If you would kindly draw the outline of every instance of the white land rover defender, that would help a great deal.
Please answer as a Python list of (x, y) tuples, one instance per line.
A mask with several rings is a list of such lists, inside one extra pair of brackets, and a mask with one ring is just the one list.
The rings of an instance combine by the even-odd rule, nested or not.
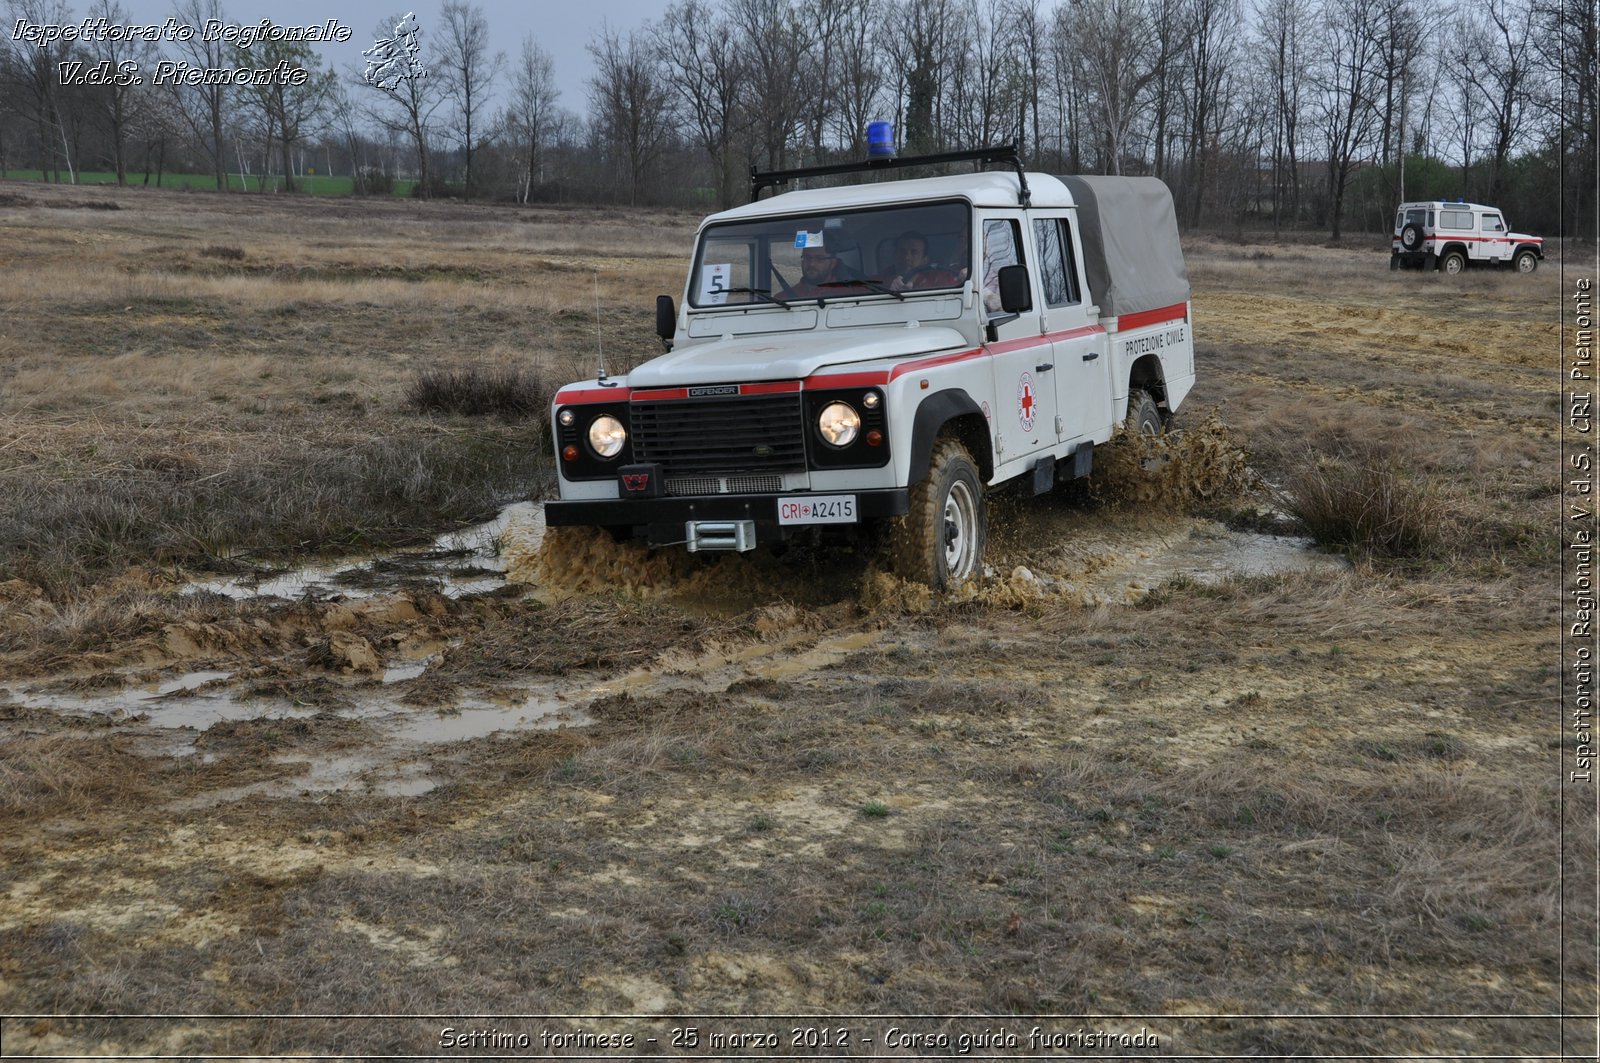
[[(544, 507), (549, 526), (585, 525), (695, 551), (743, 549), (819, 530), (886, 521), (891, 564), (901, 576), (945, 589), (979, 574), (986, 535), (985, 492), (1014, 481), (1037, 494), (1090, 471), (1092, 454), (1124, 420), (1134, 430), (1157, 434), (1195, 381), (1189, 287), (1169, 190), (1155, 178), (1053, 177), (1024, 171), (1015, 146), (753, 174), (753, 202), (706, 218), (701, 225), (681, 309), (665, 294), (657, 299), (657, 328), (669, 351), (617, 379), (605, 376), (561, 388), (552, 407), (560, 499)], [(1005, 164), (1004, 170), (793, 191), (760, 201), (760, 190), (804, 177), (958, 161)]]
[(1397, 212), (1391, 246), (1390, 268), (1419, 267), (1429, 270), (1440, 269), (1449, 274), (1458, 274), (1472, 264), (1511, 265), (1520, 273), (1533, 273), (1543, 256), (1543, 238), (1510, 232), (1498, 208), (1463, 202), (1430, 201), (1403, 203)]

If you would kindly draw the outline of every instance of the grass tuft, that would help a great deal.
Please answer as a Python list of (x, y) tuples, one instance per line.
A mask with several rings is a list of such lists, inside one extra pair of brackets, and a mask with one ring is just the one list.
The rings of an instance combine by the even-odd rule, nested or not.
[(420, 412), (462, 414), (472, 416), (497, 416), (508, 419), (542, 417), (549, 407), (555, 390), (544, 379), (521, 368), (469, 366), (429, 369), (418, 373), (407, 390), (406, 402)]
[(1278, 503), (1323, 547), (1362, 556), (1398, 559), (1419, 559), (1438, 555), (1446, 546), (1445, 535), (1450, 523), (1449, 510), (1439, 489), (1433, 483), (1404, 471), (1395, 455), (1376, 448), (1349, 449), (1330, 454), (1318, 454), (1292, 467), (1276, 494)]

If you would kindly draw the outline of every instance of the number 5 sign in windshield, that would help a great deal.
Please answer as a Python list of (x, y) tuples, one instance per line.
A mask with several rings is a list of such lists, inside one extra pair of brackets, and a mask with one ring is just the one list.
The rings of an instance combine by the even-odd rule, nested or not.
[(731, 272), (731, 263), (713, 263), (704, 265), (701, 271), (699, 301), (701, 305), (718, 305), (726, 303)]

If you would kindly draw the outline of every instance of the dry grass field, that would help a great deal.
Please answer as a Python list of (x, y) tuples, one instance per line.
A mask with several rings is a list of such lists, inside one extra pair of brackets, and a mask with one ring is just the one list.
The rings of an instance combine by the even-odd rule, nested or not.
[[(636, 1038), (620, 1055), (954, 1055), (889, 1033), (1020, 1035), (972, 1055), (1026, 1056), (1028, 1031), (1155, 1035), (1160, 1049), (1057, 1040), (1062, 1055), (1593, 1057), (1595, 994), (1593, 817), (1560, 790), (1558, 271), (1553, 257), (1537, 275), (1390, 273), (1380, 245), (1196, 237), (1187, 242), (1202, 376), (1158, 474), (1113, 451), (1087, 495), (995, 504), (994, 578), (973, 593), (935, 602), (881, 573), (871, 555), (796, 552), (693, 563), (565, 533), (537, 545), (536, 507), (515, 510), (494, 557), (436, 541), (551, 487), (542, 407), (553, 385), (653, 355), (653, 295), (676, 291), (696, 219), (685, 215), (0, 186), (0, 1010), (7, 1055), (531, 1054), (576, 1031)], [(304, 565), (348, 567), (341, 591), (301, 583), (283, 596), (236, 591)], [(1314, 534), (1330, 553), (1298, 547), (1281, 534)], [(728, 1037), (778, 1034), (778, 1048)]]

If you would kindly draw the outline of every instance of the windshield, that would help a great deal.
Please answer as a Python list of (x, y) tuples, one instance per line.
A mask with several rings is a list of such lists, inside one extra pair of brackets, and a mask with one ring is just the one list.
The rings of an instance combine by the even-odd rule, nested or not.
[(759, 219), (709, 227), (702, 235), (689, 286), (689, 303), (695, 307), (737, 306), (880, 295), (903, 298), (920, 292), (958, 287), (971, 275), (970, 210), (965, 203), (953, 202)]

